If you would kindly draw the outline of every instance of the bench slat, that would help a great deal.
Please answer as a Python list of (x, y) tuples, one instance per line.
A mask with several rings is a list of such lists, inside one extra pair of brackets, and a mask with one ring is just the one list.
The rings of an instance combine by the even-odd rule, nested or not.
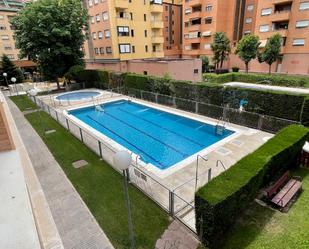
[(272, 186), (268, 187), (266, 191), (267, 195), (269, 198), (272, 197), (273, 194), (277, 192), (280, 187), (288, 180), (289, 176), (289, 171), (286, 171)]
[(291, 179), (279, 192), (271, 201), (281, 207), (285, 207), (287, 204), (293, 197), (301, 188), (302, 184), (301, 182), (294, 179)]

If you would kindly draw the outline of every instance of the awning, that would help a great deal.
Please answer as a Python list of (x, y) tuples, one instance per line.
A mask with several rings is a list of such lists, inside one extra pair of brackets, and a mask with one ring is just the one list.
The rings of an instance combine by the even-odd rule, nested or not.
[(211, 31), (206, 31), (202, 33), (203, 38), (204, 37), (208, 37), (211, 36)]
[(198, 33), (200, 32), (190, 32), (189, 34), (189, 38), (198, 38)]

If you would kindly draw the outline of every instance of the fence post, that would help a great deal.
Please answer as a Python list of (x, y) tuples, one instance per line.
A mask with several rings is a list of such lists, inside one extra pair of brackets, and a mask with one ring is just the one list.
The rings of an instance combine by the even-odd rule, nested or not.
[(173, 98), (173, 107), (176, 108), (176, 99), (174, 95)]
[(103, 159), (102, 154), (101, 143), (98, 139), (99, 153), (101, 158)]
[(155, 102), (158, 103), (158, 93), (155, 93)]
[(143, 98), (143, 91), (141, 89), (140, 94), (142, 100)]
[(47, 104), (49, 115), (51, 115), (50, 108)]
[(198, 103), (196, 100), (195, 107), (195, 113), (198, 113), (199, 109), (198, 106), (199, 108)]
[(259, 115), (258, 126), (257, 128), (260, 130), (261, 130), (263, 122), (264, 115), (263, 117), (263, 115)]
[(55, 111), (56, 115), (57, 122), (59, 123), (59, 119), (57, 111)]
[(212, 171), (210, 167), (208, 170), (208, 181), (209, 183), (212, 177)]
[(68, 119), (66, 117), (67, 130), (70, 131)]
[(79, 128), (81, 140), (82, 143), (84, 143), (83, 137), (82, 130), (83, 129)]
[(172, 217), (174, 216), (174, 193), (171, 191), (169, 191), (169, 212)]

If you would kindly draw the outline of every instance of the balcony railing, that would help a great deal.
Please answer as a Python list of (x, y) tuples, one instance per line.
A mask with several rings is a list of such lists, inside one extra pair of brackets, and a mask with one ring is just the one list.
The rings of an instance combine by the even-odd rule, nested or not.
[(164, 37), (162, 36), (154, 36), (150, 39), (152, 39), (152, 43), (155, 44), (163, 44), (164, 42)]
[(151, 21), (151, 28), (156, 29), (163, 29), (163, 27), (164, 25), (162, 20), (153, 20), (155, 21)]
[(115, 0), (115, 7), (119, 9), (125, 9), (129, 7), (129, 1), (127, 0)]

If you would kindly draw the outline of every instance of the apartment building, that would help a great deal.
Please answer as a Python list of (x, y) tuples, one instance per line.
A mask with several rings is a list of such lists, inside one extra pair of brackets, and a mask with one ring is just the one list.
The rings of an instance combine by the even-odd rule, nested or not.
[(86, 61), (107, 62), (113, 62), (130, 60), (134, 59), (157, 58), (164, 57), (163, 48), (164, 39), (163, 36), (163, 20), (162, 18), (163, 8), (161, 0), (97, 0), (88, 0), (86, 4), (89, 16), (89, 38), (84, 46), (86, 57)]
[[(259, 0), (256, 6), (255, 34), (259, 36), (261, 41), (261, 47), (265, 46), (268, 38), (275, 33), (280, 33), (283, 38), (282, 41), (282, 60), (278, 61), (274, 66), (273, 71), (288, 73), (309, 74), (309, 0)], [(260, 67), (256, 71), (262, 71), (265, 69)]]
[(164, 0), (163, 5), (163, 18), (164, 26), (163, 30), (164, 42), (164, 56), (171, 58), (177, 58), (181, 57), (182, 53), (182, 42), (183, 38), (182, 27), (182, 0)]
[(1, 0), (0, 3), (0, 37), (1, 41), (0, 46), (0, 55), (1, 57), (4, 53), (5, 54), (12, 60), (18, 60), (18, 51), (15, 47), (15, 44), (13, 36), (13, 32), (14, 28), (10, 23), (10, 19), (14, 17), (19, 10), (25, 5), (22, 1), (14, 0), (13, 1), (9, 0)]

